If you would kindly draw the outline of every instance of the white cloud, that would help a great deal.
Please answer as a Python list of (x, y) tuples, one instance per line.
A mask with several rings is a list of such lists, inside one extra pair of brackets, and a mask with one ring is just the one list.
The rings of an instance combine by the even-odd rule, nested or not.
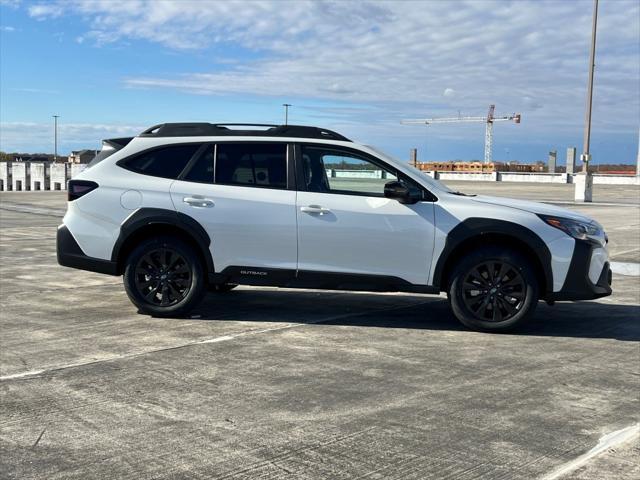
[(21, 1), (22, 0), (0, 0), (0, 6), (6, 6), (12, 8), (16, 8), (20, 5)]
[[(101, 149), (101, 139), (137, 135), (149, 126), (135, 125), (72, 123), (58, 122), (58, 131), (59, 153), (64, 154), (72, 149), (85, 148)], [(1, 122), (0, 127), (0, 150), (7, 152), (53, 152), (54, 127), (52, 122), (48, 123), (28, 122)]]
[(57, 94), (61, 93), (57, 90), (46, 89), (34, 88), (25, 87), (21, 87), (19, 88), (11, 88), (10, 90), (19, 92), (30, 93), (55, 94)]
[[(179, 51), (213, 49), (218, 68), (208, 70), (204, 61), (201, 71), (125, 78), (128, 87), (174, 89), (202, 95), (236, 94), (325, 100), (375, 106), (381, 115), (375, 120), (388, 123), (407, 117), (486, 113), (488, 103), (497, 103), (497, 114), (522, 112), (524, 122), (520, 130), (543, 132), (576, 131), (582, 126), (591, 19), (591, 0), (557, 1), (428, 1), (424, 2), (258, 1), (226, 1), (222, 2), (147, 0), (113, 2), (109, 0), (70, 0), (30, 6), (29, 13), (37, 19), (53, 17), (69, 11), (81, 16), (88, 28), (80, 38), (100, 44), (143, 39)], [(594, 115), (595, 123), (614, 131), (636, 131), (640, 108), (639, 72), (640, 68), (640, 5), (633, 0), (600, 3)], [(351, 112), (350, 119), (370, 123), (370, 115)], [(252, 60), (227, 52), (250, 51)]]
[(16, 30), (16, 28), (12, 26), (0, 26), (0, 31), (9, 32), (15, 32)]
[(38, 20), (44, 20), (48, 18), (56, 18), (61, 16), (65, 12), (60, 4), (36, 4), (28, 7), (28, 12), (30, 16)]

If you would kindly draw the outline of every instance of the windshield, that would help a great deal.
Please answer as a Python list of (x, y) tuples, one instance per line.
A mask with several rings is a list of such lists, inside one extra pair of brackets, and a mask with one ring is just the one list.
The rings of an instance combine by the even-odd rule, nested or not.
[(384, 159), (392, 163), (406, 165), (410, 167), (420, 174), (421, 179), (427, 186), (431, 188), (449, 193), (459, 194), (460, 193), (453, 190), (440, 181), (433, 178), (428, 175), (423, 171), (418, 170), (409, 163), (405, 163), (389, 155), (382, 151), (373, 147), (367, 145), (367, 149), (368, 148), (373, 151), (379, 156)]

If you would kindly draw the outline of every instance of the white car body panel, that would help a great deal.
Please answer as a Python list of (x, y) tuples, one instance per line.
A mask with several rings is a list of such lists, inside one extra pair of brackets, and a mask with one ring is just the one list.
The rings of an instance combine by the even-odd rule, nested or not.
[[(247, 266), (296, 270), (297, 254), (295, 191), (250, 187), (202, 184), (176, 180), (171, 187), (171, 197), (176, 210), (193, 218), (204, 227), (211, 239), (210, 248), (216, 272), (220, 272), (229, 266)], [(197, 207), (184, 202), (184, 198), (200, 196), (213, 202), (212, 207)]]
[[(307, 192), (298, 192), (297, 208), (299, 257), (298, 268), (304, 270), (394, 276), (415, 284), (426, 285), (429, 273), (429, 264), (433, 249), (434, 227), (433, 202), (422, 202), (412, 205), (404, 205), (394, 200), (379, 197)], [(327, 209), (326, 213), (307, 213), (300, 209), (309, 206), (317, 206)]]
[[(86, 195), (68, 204), (68, 210), (63, 220), (85, 254), (95, 258), (107, 260), (111, 258), (114, 245), (120, 233), (120, 227), (130, 215), (141, 208), (175, 209), (168, 193), (173, 180), (139, 174), (121, 168), (113, 164), (110, 158), (92, 168), (82, 172), (75, 178), (80, 179), (100, 178), (100, 187)], [(129, 204), (126, 209), (122, 203), (122, 197), (132, 191), (139, 193), (139, 206)]]
[(563, 234), (563, 236), (558, 238), (547, 244), (548, 249), (551, 253), (551, 266), (553, 274), (553, 291), (557, 292), (561, 290), (563, 286), (568, 273), (575, 245), (575, 239)]
[(608, 252), (608, 248), (606, 247), (599, 247), (593, 250), (590, 263), (588, 275), (589, 279), (591, 283), (596, 284), (603, 270), (605, 264), (608, 260), (609, 256)]
[(536, 215), (526, 211), (490, 203), (474, 202), (475, 197), (462, 197), (445, 193), (435, 205), (435, 213), (436, 235), (429, 284), (434, 282), (433, 276), (437, 262), (444, 249), (450, 231), (463, 221), (472, 218), (492, 219), (512, 222), (527, 228), (539, 236), (549, 248), (552, 257), (553, 277), (554, 291), (560, 290), (565, 280), (568, 267), (564, 268), (560, 266), (563, 262), (569, 261), (576, 241), (561, 231), (546, 224)]

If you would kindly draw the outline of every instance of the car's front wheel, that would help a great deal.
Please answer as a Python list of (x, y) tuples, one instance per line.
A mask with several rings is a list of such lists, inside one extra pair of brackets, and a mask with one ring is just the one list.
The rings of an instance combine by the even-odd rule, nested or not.
[(538, 284), (534, 270), (526, 257), (514, 250), (492, 247), (483, 247), (465, 256), (454, 268), (449, 289), (449, 299), (453, 313), (463, 324), (475, 330), (486, 331), (505, 331), (522, 324), (531, 316), (538, 302)]
[(184, 315), (199, 303), (205, 290), (205, 281), (203, 268), (200, 260), (193, 248), (178, 238), (169, 236), (161, 236), (144, 240), (132, 251), (127, 260), (124, 275), (124, 287), (131, 301), (138, 307), (141, 312), (160, 317), (179, 316)]

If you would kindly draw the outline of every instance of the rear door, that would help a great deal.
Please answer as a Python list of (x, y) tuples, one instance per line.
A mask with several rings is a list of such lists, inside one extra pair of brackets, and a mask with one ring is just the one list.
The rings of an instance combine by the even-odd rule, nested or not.
[(193, 159), (183, 174), (171, 187), (171, 196), (176, 209), (198, 221), (208, 233), (211, 239), (211, 251), (216, 273), (226, 270), (237, 275), (241, 270), (246, 275), (256, 275), (271, 277), (272, 273), (266, 269), (286, 269), (292, 276), (296, 270), (297, 253), (295, 192), (288, 166), (288, 147), (286, 143), (273, 142), (253, 143), (229, 143), (208, 144), (198, 157)]
[[(409, 205), (384, 197), (384, 184), (398, 178), (398, 173), (384, 162), (352, 149), (318, 145), (302, 145), (297, 152), (300, 190), (297, 197), (298, 237), (298, 267), (300, 271), (345, 273), (392, 277), (420, 285), (427, 285), (434, 240), (434, 209), (432, 201), (423, 201)], [(408, 183), (412, 180), (400, 178)]]

